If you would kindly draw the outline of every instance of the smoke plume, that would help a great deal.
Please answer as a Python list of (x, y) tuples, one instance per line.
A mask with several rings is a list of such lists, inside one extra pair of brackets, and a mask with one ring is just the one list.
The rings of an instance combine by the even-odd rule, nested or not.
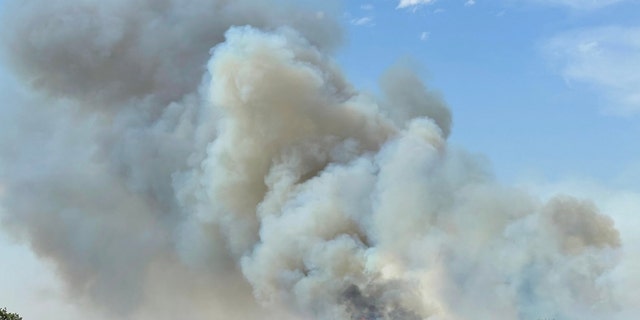
[(471, 155), (446, 145), (451, 129), (451, 112), (438, 94), (427, 88), (409, 68), (394, 67), (381, 78), (381, 97), (359, 92), (346, 79), (330, 55), (340, 42), (339, 24), (325, 10), (283, 1), (237, 0), (113, 0), (14, 0), (6, 5), (2, 31), (6, 57), (23, 86), (3, 120), (0, 148), (3, 224), (18, 237), (23, 237), (42, 258), (52, 261), (72, 297), (127, 319), (379, 319), (392, 320), (447, 319), (611, 319), (622, 306), (613, 297), (607, 275), (620, 258), (621, 239), (611, 220), (588, 201), (560, 195), (547, 202), (495, 182), (486, 168)]

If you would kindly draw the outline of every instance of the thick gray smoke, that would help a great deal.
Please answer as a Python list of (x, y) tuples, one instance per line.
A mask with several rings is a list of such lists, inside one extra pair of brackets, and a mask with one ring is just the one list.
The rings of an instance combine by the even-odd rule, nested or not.
[(611, 319), (621, 307), (614, 298), (607, 275), (619, 258), (620, 237), (611, 220), (589, 202), (562, 196), (545, 203), (515, 189), (499, 186), (474, 158), (447, 145), (452, 115), (442, 100), (406, 68), (395, 67), (381, 78), (382, 98), (360, 93), (349, 84), (329, 55), (339, 42), (339, 28), (327, 13), (281, 1), (171, 0), (156, 1), (18, 0), (8, 2), (2, 30), (7, 57), (25, 87), (23, 97), (10, 103), (20, 105), (1, 120), (0, 156), (3, 220), (8, 229), (25, 239), (40, 256), (53, 262), (74, 297), (129, 319), (386, 319), (390, 320), (447, 319)]

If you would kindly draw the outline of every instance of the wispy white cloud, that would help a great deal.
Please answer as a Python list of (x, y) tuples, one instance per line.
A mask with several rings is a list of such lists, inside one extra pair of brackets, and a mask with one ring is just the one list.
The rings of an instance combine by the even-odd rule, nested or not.
[[(579, 10), (590, 10), (600, 8), (629, 0), (521, 0), (525, 2), (535, 3), (553, 6), (559, 6), (568, 7)], [(436, 0), (399, 0), (398, 8), (406, 8), (432, 4), (436, 2)], [(476, 4), (476, 0), (468, 0), (464, 2), (464, 6), (472, 6)]]
[(617, 3), (625, 1), (626, 0), (527, 0), (530, 2), (550, 5), (557, 6), (562, 6), (569, 7), (574, 9), (583, 10), (588, 10), (600, 8), (611, 5)]
[(575, 81), (589, 85), (608, 98), (610, 103), (606, 110), (618, 114), (635, 114), (640, 113), (640, 27), (601, 27), (576, 30), (560, 34), (547, 41), (544, 46), (545, 52), (567, 81)]
[(426, 41), (428, 40), (430, 36), (430, 32), (426, 31), (423, 31), (420, 35), (419, 37), (421, 41)]
[(400, 0), (400, 1), (397, 8), (406, 8), (421, 5), (425, 5), (434, 3), (437, 0)]
[(350, 22), (352, 25), (359, 26), (375, 26), (374, 19), (372, 16), (364, 16), (366, 17), (355, 18), (350, 20)]
[(362, 4), (360, 7), (360, 9), (368, 11), (370, 11), (374, 9), (374, 6), (371, 4)]
[[(422, 5), (428, 5), (433, 4), (438, 0), (400, 0), (398, 5), (397, 8), (415, 8)], [(464, 6), (472, 6), (476, 4), (476, 0), (467, 0), (464, 2)], [(436, 10), (440, 10), (442, 9), (438, 9)]]

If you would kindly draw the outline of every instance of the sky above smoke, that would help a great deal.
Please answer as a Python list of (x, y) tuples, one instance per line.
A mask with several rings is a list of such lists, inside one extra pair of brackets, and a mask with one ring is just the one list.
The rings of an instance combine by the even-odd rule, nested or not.
[[(288, 1), (226, 0), (150, 1), (33, 0), (6, 1), (2, 14), (3, 55), (11, 75), (0, 93), (9, 98), (0, 121), (0, 212), (4, 232), (26, 244), (39, 258), (49, 262), (62, 284), (61, 295), (102, 315), (130, 319), (378, 319), (393, 320), (490, 318), (495, 319), (629, 319), (640, 304), (629, 279), (637, 279), (637, 257), (631, 254), (639, 245), (614, 204), (599, 208), (592, 189), (578, 197), (507, 185), (497, 181), (483, 159), (449, 143), (453, 115), (443, 96), (425, 83), (409, 61), (389, 65), (379, 78), (377, 91), (358, 90), (335, 57), (345, 38), (338, 5)], [(632, 198), (609, 197), (599, 203), (629, 203), (624, 209), (640, 207)], [(402, 1), (398, 7), (413, 7), (419, 2)]]

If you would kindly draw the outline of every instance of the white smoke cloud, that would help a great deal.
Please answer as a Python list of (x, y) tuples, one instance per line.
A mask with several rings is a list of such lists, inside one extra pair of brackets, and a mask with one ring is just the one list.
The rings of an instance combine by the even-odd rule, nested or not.
[(37, 254), (52, 261), (71, 294), (121, 316), (134, 319), (390, 319), (549, 318), (598, 319), (613, 317), (629, 300), (615, 298), (620, 289), (606, 279), (619, 260), (622, 243), (614, 223), (589, 201), (559, 195), (545, 202), (522, 191), (498, 185), (477, 159), (446, 144), (453, 120), (445, 102), (405, 66), (394, 66), (381, 78), (381, 98), (358, 92), (349, 84), (331, 58), (333, 21), (284, 3), (270, 6), (254, 1), (193, 0), (189, 2), (118, 1), (107, 4), (82, 1), (47, 1), (12, 2), (5, 30), (5, 46), (20, 78), (30, 87), (28, 96), (8, 122), (1, 140), (4, 224), (14, 233), (23, 235)]
[(619, 261), (606, 275), (602, 280), (611, 283), (612, 293), (618, 304), (618, 310), (611, 318), (616, 319), (629, 319), (640, 312), (640, 290), (640, 277), (637, 276), (640, 269), (640, 257), (637, 253), (640, 249), (640, 236), (636, 231), (640, 226), (640, 216), (636, 213), (640, 212), (640, 193), (636, 190), (607, 187), (589, 180), (582, 179), (552, 183), (532, 180), (521, 183), (522, 187), (545, 199), (552, 197), (556, 194), (560, 193), (579, 197), (592, 199), (599, 207), (611, 217), (620, 233), (620, 240), (622, 244)]

